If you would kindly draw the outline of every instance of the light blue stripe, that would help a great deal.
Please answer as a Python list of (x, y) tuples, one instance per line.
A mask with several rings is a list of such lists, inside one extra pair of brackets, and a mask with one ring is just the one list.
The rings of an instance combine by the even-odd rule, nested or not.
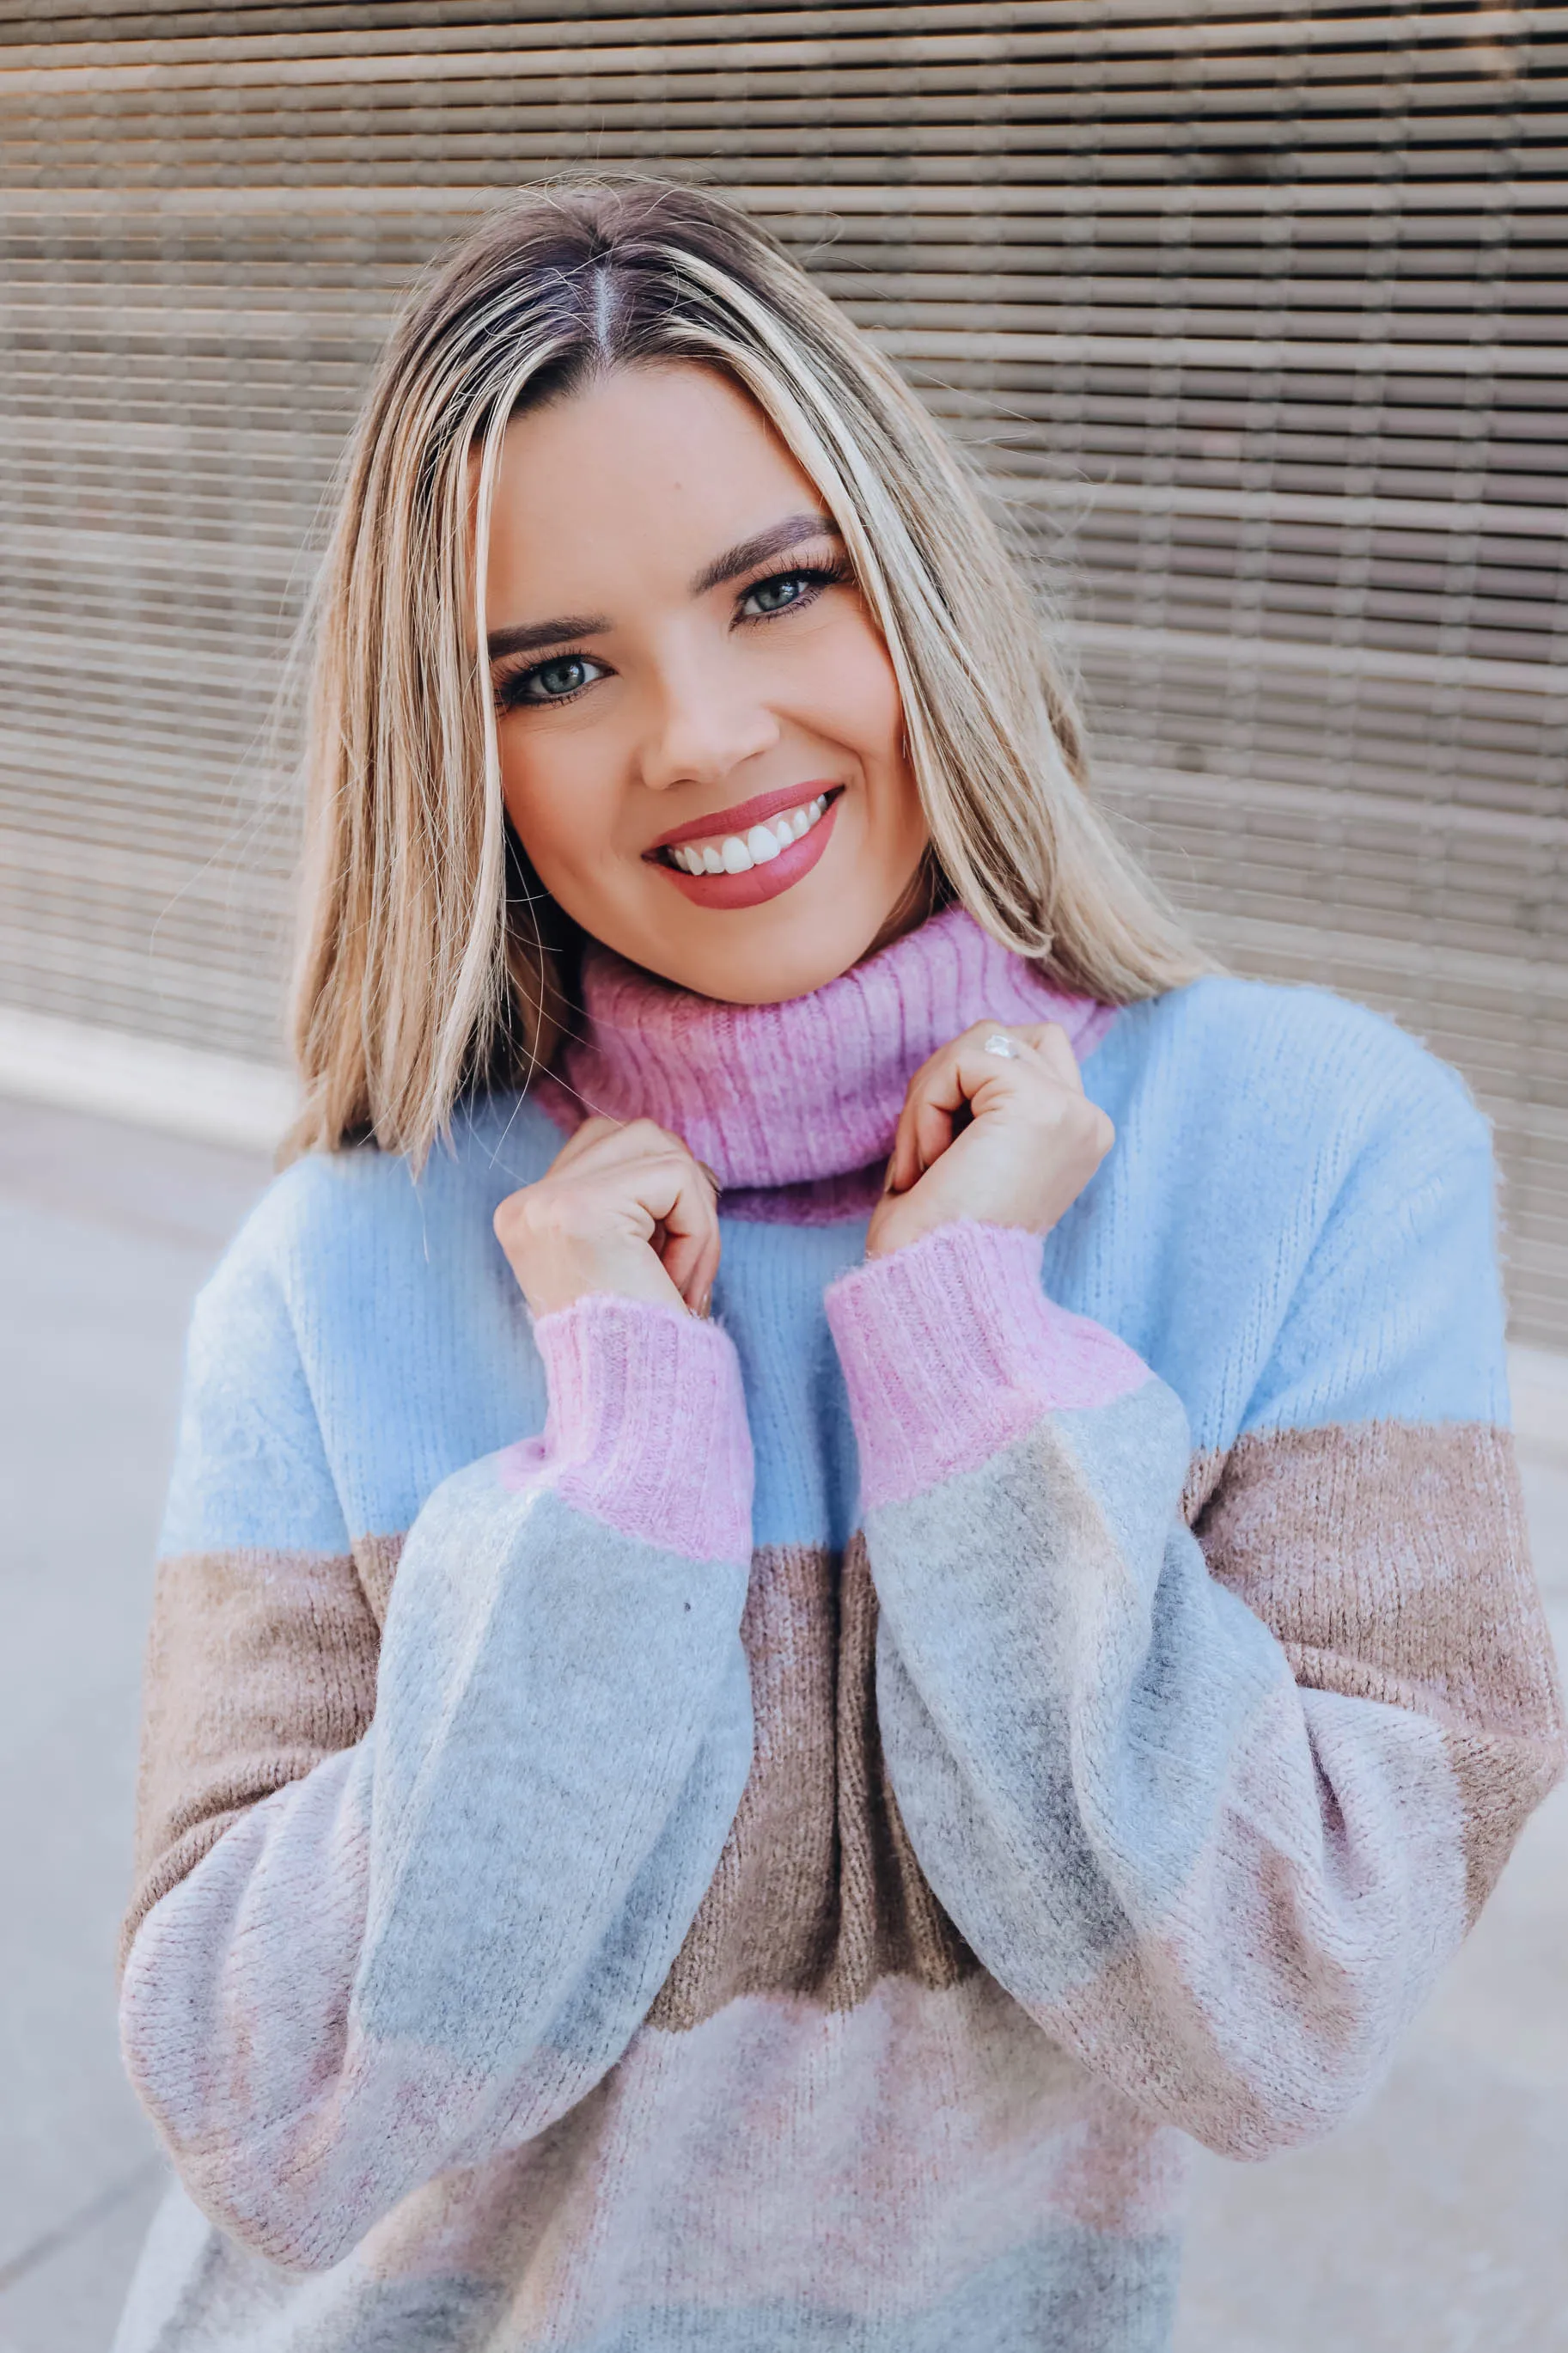
[[(1045, 1282), (1054, 1298), (1119, 1333), (1184, 1400), (1196, 1448), (1226, 1447), (1243, 1429), (1291, 1428), (1375, 1416), (1420, 1420), (1507, 1420), (1500, 1295), (1491, 1243), (1489, 1135), (1458, 1075), (1382, 1017), (1322, 991), (1214, 977), (1125, 1010), (1085, 1070), (1086, 1089), (1116, 1123), (1117, 1145), (1093, 1182), (1047, 1241)], [(1447, 1187), (1440, 1202), (1417, 1199), (1429, 1174)]]
[[(1184, 1400), (1196, 1448), (1227, 1447), (1241, 1431), (1374, 1418), (1506, 1421), (1501, 1302), (1491, 1247), (1487, 1131), (1456, 1076), (1381, 1018), (1320, 991), (1214, 978), (1123, 1011), (1085, 1068), (1087, 1087), (1117, 1123), (1117, 1145), (1097, 1177), (1047, 1240), (1044, 1282), (1054, 1299), (1119, 1334)], [(510, 1099), (480, 1107), (416, 1185), (403, 1162), (367, 1151), (306, 1160), (273, 1187), (202, 1300), (192, 1340), (193, 1407), (169, 1509), (169, 1548), (245, 1544), (336, 1550), (351, 1534), (400, 1532), (450, 1472), (542, 1426), (545, 1390), (525, 1307), (490, 1229), (497, 1202), (545, 1171), (563, 1139), (537, 1106)], [(822, 1229), (725, 1221), (716, 1308), (742, 1356), (757, 1466), (754, 1532), (759, 1544), (843, 1543), (855, 1525), (858, 1472), (842, 1384), (822, 1311), (822, 1292), (862, 1250), (864, 1219)]]
[(858, 1461), (843, 1377), (822, 1303), (828, 1285), (862, 1258), (866, 1220), (861, 1218), (838, 1226), (800, 1229), (721, 1220), (723, 1257), (714, 1303), (740, 1354), (756, 1461), (752, 1538), (757, 1545), (824, 1544), (841, 1549), (858, 1522)]

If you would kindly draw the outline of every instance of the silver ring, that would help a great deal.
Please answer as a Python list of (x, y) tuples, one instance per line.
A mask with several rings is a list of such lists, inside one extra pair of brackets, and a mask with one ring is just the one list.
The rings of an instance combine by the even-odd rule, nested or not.
[(988, 1037), (984, 1042), (982, 1050), (1002, 1059), (1021, 1059), (1023, 1050), (1017, 1043), (1004, 1033), (996, 1032)]

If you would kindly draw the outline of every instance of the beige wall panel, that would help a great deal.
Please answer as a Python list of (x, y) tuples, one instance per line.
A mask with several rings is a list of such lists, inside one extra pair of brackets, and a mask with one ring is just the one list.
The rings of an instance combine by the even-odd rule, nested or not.
[(1568, 1345), (1568, 525), (1562, 315), (1568, 240), (1568, 22), (1559, 8), (1268, 11), (1224, 4), (762, 8), (495, 5), (30, 9), (0, 7), (0, 1003), (259, 1060), (275, 1059), (294, 811), (267, 748), (267, 720), (335, 455), (393, 306), (414, 270), (510, 184), (595, 159), (696, 175), (742, 193), (881, 341), (973, 448), (1078, 651), (1092, 711), (1101, 787), (1219, 947), (1245, 969), (1325, 982), (1386, 1008), (1463, 1067), (1499, 1128), (1518, 1334)]

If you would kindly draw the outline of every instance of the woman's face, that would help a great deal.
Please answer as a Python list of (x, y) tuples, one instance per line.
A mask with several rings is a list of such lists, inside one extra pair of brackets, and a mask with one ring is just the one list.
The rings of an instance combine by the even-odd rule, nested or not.
[(681, 987), (727, 1001), (762, 1003), (802, 995), (841, 973), (924, 911), (917, 880), (928, 832), (902, 746), (902, 712), (889, 654), (853, 584), (841, 542), (818, 494), (752, 402), (727, 378), (691, 364), (628, 367), (512, 422), (506, 434), (488, 553), (487, 612), (506, 810), (544, 889), (591, 936)]

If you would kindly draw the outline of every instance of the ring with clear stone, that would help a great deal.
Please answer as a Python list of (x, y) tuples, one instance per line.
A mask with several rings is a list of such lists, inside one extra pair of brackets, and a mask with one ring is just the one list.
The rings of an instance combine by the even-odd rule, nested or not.
[(1003, 1059), (1021, 1059), (1023, 1050), (1016, 1042), (1002, 1032), (991, 1034), (984, 1042), (982, 1050)]

